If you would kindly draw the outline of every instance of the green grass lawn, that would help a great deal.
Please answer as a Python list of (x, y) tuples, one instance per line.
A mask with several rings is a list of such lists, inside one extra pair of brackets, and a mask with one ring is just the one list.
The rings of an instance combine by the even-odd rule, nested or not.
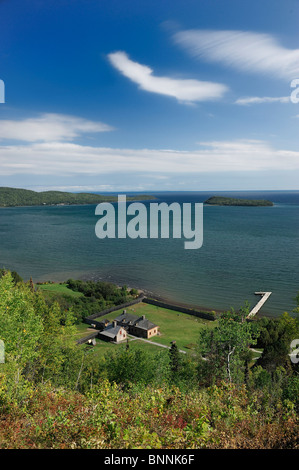
[(65, 294), (69, 296), (78, 297), (82, 297), (83, 295), (82, 293), (73, 291), (67, 287), (67, 284), (54, 283), (52, 284), (46, 284), (38, 285), (38, 288), (43, 291), (52, 294), (50, 293), (57, 294)]
[[(178, 348), (188, 352), (192, 352), (196, 346), (200, 330), (204, 327), (214, 328), (218, 321), (210, 321), (193, 316), (141, 302), (125, 309), (129, 312), (138, 316), (145, 315), (147, 319), (154, 323), (160, 327), (160, 334), (150, 339), (154, 343), (160, 343), (169, 347), (172, 341), (176, 341)], [(65, 283), (50, 283), (37, 286), (46, 295), (81, 297), (83, 294), (69, 289)], [(100, 353), (108, 352), (124, 345), (118, 345), (107, 343), (101, 340), (97, 340), (96, 350)], [(153, 345), (139, 340), (130, 341), (131, 347), (140, 347), (150, 350), (157, 350), (158, 346)], [(76, 326), (78, 331), (76, 338), (80, 338), (88, 335), (92, 330), (83, 322)], [(112, 320), (122, 313), (123, 309), (107, 314), (100, 319), (105, 319)]]
[[(126, 348), (127, 343), (126, 341), (117, 345), (115, 344), (104, 341), (97, 338), (96, 341), (96, 345), (92, 347), (93, 353), (99, 357), (101, 357), (107, 354), (108, 355), (120, 350)], [(141, 349), (149, 353), (155, 354), (160, 351), (165, 352), (167, 355), (168, 350), (164, 348), (161, 348), (153, 344), (142, 341), (129, 338), (129, 344), (130, 350)], [(89, 331), (85, 330), (85, 335), (87, 335)], [(78, 347), (86, 347), (86, 345), (84, 344)], [(79, 332), (78, 337), (81, 337)], [(82, 330), (81, 333), (82, 335)]]
[[(199, 332), (203, 327), (207, 327), (212, 328), (216, 326), (217, 321), (210, 321), (186, 314), (144, 303), (139, 303), (127, 308), (126, 307), (127, 312), (140, 316), (143, 315), (148, 319), (159, 326), (161, 334), (151, 338), (152, 343), (157, 342), (165, 345), (170, 346), (171, 341), (176, 341), (178, 348), (187, 351), (192, 351), (197, 343)], [(121, 309), (103, 316), (104, 319), (112, 320), (122, 313), (123, 309)], [(140, 341), (142, 347), (145, 347), (146, 343)]]
[(76, 338), (78, 339), (82, 337), (86, 336), (94, 331), (95, 331), (94, 328), (89, 327), (86, 323), (80, 323), (76, 325), (75, 324), (77, 331)]

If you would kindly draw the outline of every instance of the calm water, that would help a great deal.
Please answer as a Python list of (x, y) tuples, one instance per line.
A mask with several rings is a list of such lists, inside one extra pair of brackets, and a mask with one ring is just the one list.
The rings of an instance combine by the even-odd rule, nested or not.
[[(70, 277), (110, 280), (118, 283), (142, 288), (163, 298), (193, 306), (220, 309), (239, 308), (247, 299), (252, 307), (259, 299), (254, 295), (254, 291), (273, 291), (272, 295), (260, 313), (276, 316), (284, 311), (291, 311), (295, 306), (294, 298), (299, 290), (299, 191), (293, 192), (250, 192), (218, 193), (238, 197), (266, 198), (275, 202), (275, 207), (204, 207), (204, 244), (200, 250), (184, 250), (183, 239), (121, 239), (111, 239), (99, 240), (95, 235), (95, 225), (99, 217), (95, 216), (95, 206), (0, 208), (0, 265), (16, 271), (25, 279), (63, 281)], [(214, 193), (193, 192), (189, 193), (154, 193), (159, 202), (202, 202)]]

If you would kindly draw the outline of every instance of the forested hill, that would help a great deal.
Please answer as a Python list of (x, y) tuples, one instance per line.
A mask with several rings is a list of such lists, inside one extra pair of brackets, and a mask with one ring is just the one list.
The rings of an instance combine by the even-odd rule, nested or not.
[[(93, 193), (77, 193), (54, 191), (37, 192), (30, 190), (5, 187), (0, 187), (0, 207), (28, 206), (49, 205), (66, 204), (64, 205), (79, 204), (97, 204), (103, 202), (117, 202), (117, 196), (91, 194)], [(139, 195), (132, 197), (127, 197), (127, 200), (141, 200), (154, 199), (153, 196), (147, 195)]]
[(273, 202), (266, 200), (243, 199), (226, 197), (214, 196), (205, 201), (205, 204), (214, 205), (227, 206), (274, 206)]

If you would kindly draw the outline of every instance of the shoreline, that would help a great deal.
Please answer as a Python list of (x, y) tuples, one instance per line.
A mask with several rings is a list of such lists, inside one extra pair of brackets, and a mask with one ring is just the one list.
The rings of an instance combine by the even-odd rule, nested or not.
[(183, 302), (177, 301), (173, 301), (173, 299), (169, 299), (160, 295), (154, 293), (146, 290), (147, 289), (144, 289), (140, 291), (143, 292), (147, 297), (175, 306), (181, 307), (186, 309), (199, 311), (205, 313), (210, 313), (214, 312), (218, 314), (225, 312), (227, 310), (223, 309), (219, 310), (220, 309), (214, 309), (207, 307), (197, 305), (189, 304)]
[[(151, 298), (175, 306), (181, 307), (186, 309), (199, 311), (205, 313), (210, 313), (214, 312), (217, 314), (219, 314), (227, 311), (227, 309), (217, 309), (209, 307), (196, 305), (194, 304), (189, 304), (185, 302), (175, 301), (145, 288), (141, 288), (141, 287), (134, 284), (129, 285), (125, 282), (121, 283), (111, 277), (105, 278), (99, 275), (94, 274), (86, 274), (75, 278), (76, 280), (89, 281), (98, 282), (96, 281), (107, 282), (113, 284), (120, 288), (125, 284), (129, 290), (133, 288), (137, 290), (139, 294), (140, 293), (144, 293), (146, 297)], [(67, 279), (64, 281), (59, 280), (54, 277), (47, 280), (56, 283), (64, 283)], [(41, 282), (48, 282), (38, 279), (33, 281), (34, 283)]]
[[(175, 307), (179, 307), (204, 313), (209, 314), (214, 314), (218, 315), (222, 313), (229, 312), (230, 308), (217, 309), (200, 305), (190, 304), (180, 301), (175, 301), (171, 299), (149, 290), (145, 288), (140, 287), (135, 284), (128, 285), (126, 282), (120, 283), (119, 280), (113, 279), (110, 275), (107, 279), (97, 274), (88, 274), (84, 275), (75, 276), (73, 279), (82, 281), (105, 282), (113, 284), (120, 288), (126, 284), (128, 290), (133, 288), (137, 290), (139, 294), (143, 293), (147, 297), (151, 299), (155, 300), (171, 305)], [(41, 283), (53, 282), (58, 284), (65, 283), (70, 277), (63, 279), (59, 279), (54, 276), (51, 279), (47, 278), (47, 280), (41, 279), (33, 279), (34, 284)], [(276, 318), (276, 315), (265, 313), (258, 312), (253, 318), (260, 318), (264, 317), (271, 318)], [(23, 282), (30, 282), (28, 280)]]
[[(105, 278), (97, 274), (86, 274), (73, 278), (77, 280), (98, 282), (98, 281), (110, 283), (115, 285), (120, 288), (125, 285), (126, 285), (129, 290), (133, 288), (137, 290), (139, 294), (142, 293), (147, 297), (170, 305), (184, 308), (192, 311), (192, 310), (208, 314), (212, 314), (214, 313), (217, 315), (231, 310), (228, 308), (218, 309), (200, 305), (190, 304), (180, 301), (175, 301), (145, 288), (140, 287), (135, 284), (129, 285), (126, 282), (120, 283), (119, 280), (115, 280), (111, 277)], [(38, 282), (45, 282), (64, 283), (67, 279), (63, 280), (59, 280), (54, 277), (50, 280), (46, 281), (38, 280), (34, 280), (34, 285)], [(258, 312), (253, 318), (260, 318), (265, 317), (272, 318), (276, 318), (276, 316), (270, 314)]]
[[(85, 206), (90, 206), (94, 205), (96, 206), (101, 203), (105, 203), (107, 202), (113, 204), (118, 204), (118, 201), (108, 201), (104, 200), (100, 202), (80, 203), (68, 203), (46, 204), (48, 203), (42, 204), (21, 205), (17, 205), (1, 206), (0, 204), (0, 209), (26, 208), (37, 207), (43, 208), (56, 207), (64, 207)], [(152, 198), (139, 199), (141, 198), (127, 199), (127, 202), (141, 202), (143, 201), (148, 202), (155, 201), (158, 199), (154, 197), (150, 197)]]

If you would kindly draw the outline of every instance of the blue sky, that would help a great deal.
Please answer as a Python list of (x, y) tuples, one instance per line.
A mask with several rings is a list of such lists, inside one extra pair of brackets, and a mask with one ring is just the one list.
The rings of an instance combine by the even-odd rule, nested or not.
[(0, 0), (0, 77), (5, 85), (5, 103), (0, 103), (0, 185), (40, 190), (53, 189), (76, 191), (106, 191), (298, 189), (299, 157), (298, 139), (299, 103), (291, 102), (291, 82), (299, 77), (299, 37), (298, 32), (299, 0), (253, 0), (248, 2), (237, 0), (125, 0), (47, 0)]

